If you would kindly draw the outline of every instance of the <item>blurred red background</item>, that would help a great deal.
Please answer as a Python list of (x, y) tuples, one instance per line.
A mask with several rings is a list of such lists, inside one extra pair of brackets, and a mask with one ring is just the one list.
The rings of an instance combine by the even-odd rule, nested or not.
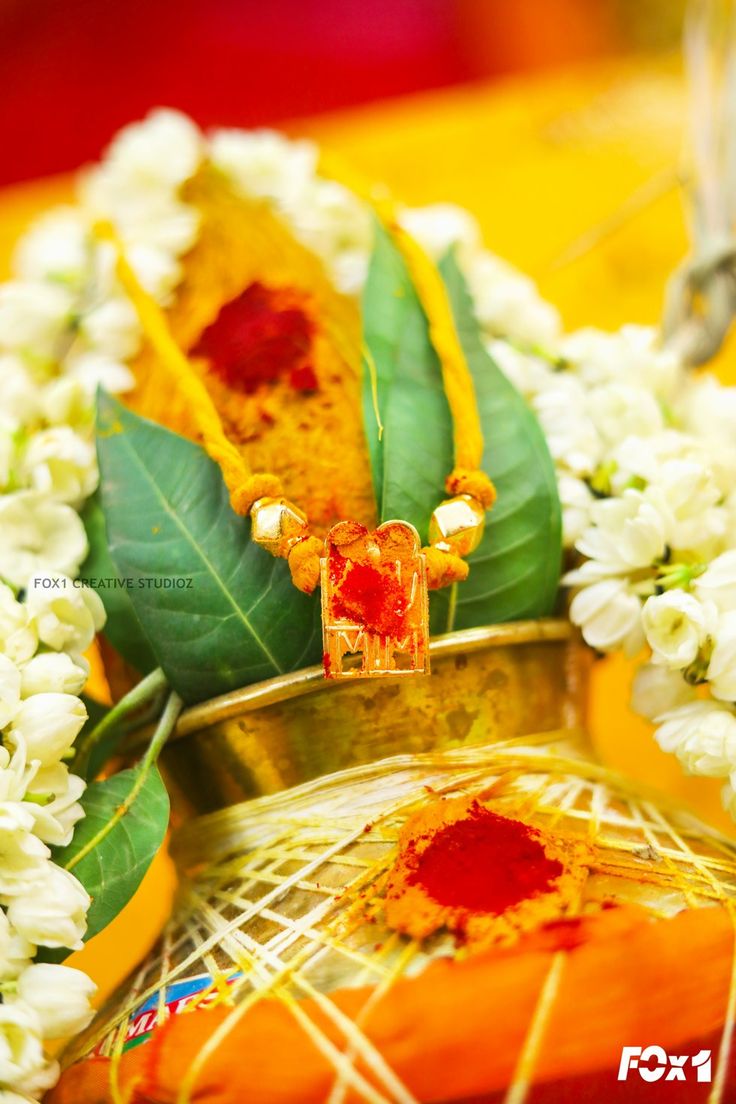
[(187, 110), (201, 125), (263, 125), (388, 97), (611, 52), (620, 46), (621, 4), (596, 0), (126, 0), (0, 0), (0, 68), (4, 89), (0, 102), (0, 184), (70, 169), (97, 156), (118, 127), (159, 104)]

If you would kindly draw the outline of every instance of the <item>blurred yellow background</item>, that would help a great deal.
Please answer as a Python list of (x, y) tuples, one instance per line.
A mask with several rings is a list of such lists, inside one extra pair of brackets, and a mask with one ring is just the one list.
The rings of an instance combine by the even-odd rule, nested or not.
[[(685, 91), (676, 64), (643, 58), (599, 63), (557, 75), (519, 78), (505, 83), (431, 94), (350, 111), (298, 125), (298, 130), (342, 153), (365, 172), (388, 183), (398, 197), (411, 204), (452, 200), (470, 209), (480, 221), (488, 245), (537, 279), (544, 294), (559, 306), (569, 328), (589, 324), (612, 329), (626, 322), (658, 322), (665, 280), (687, 250), (686, 221), (677, 179), (686, 116)], [(659, 752), (648, 726), (628, 712), (630, 667), (618, 658), (596, 664), (590, 728), (605, 762), (690, 803), (707, 819), (732, 833), (733, 826), (720, 808), (718, 783), (684, 777), (674, 759)], [(170, 906), (175, 879), (166, 856), (159, 857), (134, 900), (116, 922), (74, 958), (99, 982), (101, 998), (132, 968), (152, 942)], [(0, 192), (0, 260), (5, 271), (14, 240), (37, 210), (72, 196), (72, 181), (57, 178)], [(722, 378), (735, 380), (733, 357), (726, 352), (719, 360)]]

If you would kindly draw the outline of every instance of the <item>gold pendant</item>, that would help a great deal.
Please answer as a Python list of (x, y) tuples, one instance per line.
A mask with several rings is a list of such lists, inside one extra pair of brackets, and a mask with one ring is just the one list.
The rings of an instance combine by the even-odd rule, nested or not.
[[(321, 562), (321, 586), (325, 675), (329, 678), (349, 678), (394, 675), (424, 674), (429, 672), (429, 612), (425, 561), (417, 529), (405, 522), (389, 521), (372, 531), (355, 522), (340, 522), (331, 529), (325, 541), (325, 554)], [(349, 660), (351, 656), (360, 657), (360, 663)]]

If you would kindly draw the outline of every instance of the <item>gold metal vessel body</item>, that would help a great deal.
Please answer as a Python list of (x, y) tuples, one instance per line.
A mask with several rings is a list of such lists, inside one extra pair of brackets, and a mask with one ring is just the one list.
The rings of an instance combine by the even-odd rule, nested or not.
[(512, 623), (458, 632), (434, 639), (430, 645), (432, 675), (338, 682), (325, 681), (321, 667), (309, 668), (256, 684), (189, 709), (183, 715), (163, 759), (177, 817), (210, 812), (262, 795), (272, 794), (328, 774), (398, 754), (409, 755), (482, 744), (503, 739), (573, 727), (583, 724), (585, 669), (588, 651), (579, 645), (567, 620)]

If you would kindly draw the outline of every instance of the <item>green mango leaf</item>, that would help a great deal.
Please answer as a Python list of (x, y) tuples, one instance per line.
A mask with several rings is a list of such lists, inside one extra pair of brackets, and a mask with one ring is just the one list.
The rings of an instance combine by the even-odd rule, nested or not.
[(146, 674), (157, 666), (156, 658), (138, 618), (126, 587), (126, 582), (119, 578), (109, 553), (104, 515), (98, 490), (87, 502), (81, 515), (88, 538), (89, 552), (80, 572), (80, 578), (94, 588), (102, 601), (107, 615), (104, 635), (125, 660), (141, 673)]
[(294, 589), (286, 561), (275, 558), (250, 540), (250, 522), (233, 513), (219, 467), (197, 445), (131, 412), (109, 396), (101, 393), (98, 399), (98, 454), (101, 473), (101, 497), (112, 559), (120, 577), (131, 577), (136, 584), (129, 594), (139, 620), (170, 685), (189, 704), (318, 661), (322, 653), (319, 601)]
[[(86, 816), (76, 826), (72, 843), (67, 847), (54, 849), (53, 860), (69, 870), (78, 878), (92, 898), (85, 939), (89, 939), (108, 925), (133, 896), (163, 841), (168, 826), (169, 804), (167, 791), (156, 765), (146, 769), (145, 777), (141, 779), (141, 766), (125, 770), (106, 779), (89, 785), (81, 800)], [(138, 788), (129, 808), (121, 816), (120, 811)]]
[[(427, 540), (430, 515), (442, 497), (445, 478), (452, 468), (452, 423), (444, 390), (440, 364), (429, 338), (426, 318), (404, 262), (384, 230), (376, 225), (375, 241), (362, 303), (363, 338), (369, 359), (364, 372), (363, 410), (379, 520), (401, 519), (415, 525), (424, 544)], [(383, 429), (381, 437), (375, 411), (376, 401)], [(375, 394), (370, 368), (375, 367)]]
[(441, 270), (451, 301), (459, 336), (473, 377), (485, 443), (483, 467), (495, 483), (499, 498), (487, 518), (485, 533), (479, 548), (469, 557), (470, 577), (456, 588), (432, 593), (432, 632), (441, 632), (512, 620), (545, 616), (554, 610), (562, 562), (561, 515), (554, 465), (541, 429), (532, 410), (485, 350), (465, 282), (452, 255), (443, 259)]

